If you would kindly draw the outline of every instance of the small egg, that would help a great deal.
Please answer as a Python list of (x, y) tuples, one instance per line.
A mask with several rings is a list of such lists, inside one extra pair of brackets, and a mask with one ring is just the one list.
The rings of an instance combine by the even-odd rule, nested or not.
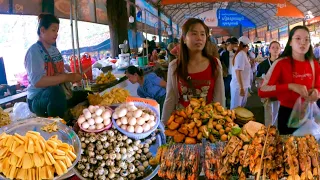
[(96, 124), (96, 129), (100, 129), (104, 128), (104, 124), (102, 123), (98, 123), (100, 124)]
[(84, 116), (86, 119), (90, 119), (92, 117), (90, 112), (88, 111), (87, 110), (84, 114)]
[(114, 112), (112, 115), (113, 120), (114, 119), (118, 119), (119, 117), (117, 112)]
[(127, 127), (127, 131), (131, 133), (134, 133), (135, 129), (134, 126), (130, 125), (128, 126)]
[(85, 112), (90, 112), (89, 109), (85, 108), (86, 109), (83, 109), (82, 113), (83, 111), (83, 115)]
[(136, 118), (141, 117), (142, 113), (143, 113), (142, 110), (138, 109), (139, 110), (134, 111), (133, 116)]
[(94, 119), (96, 124), (99, 124), (103, 122), (103, 118), (99, 116), (96, 116), (98, 117), (94, 117), (96, 118)]
[(90, 126), (95, 124), (95, 120), (91, 118), (89, 119), (87, 120), (89, 121), (87, 121)]
[(81, 124), (82, 128), (87, 129), (88, 129), (90, 125), (89, 126), (88, 122), (84, 122)]
[(147, 123), (146, 123), (142, 126), (144, 131), (145, 132), (146, 132), (150, 130), (150, 125)]
[(96, 109), (95, 113), (97, 116), (101, 116), (102, 112), (103, 114), (103, 109), (99, 108), (97, 109)]
[(132, 106), (134, 106), (134, 102), (128, 102), (127, 105)]
[(93, 120), (96, 116), (97, 117), (95, 113), (93, 113), (92, 115), (91, 113), (91, 118), (93, 118)]
[(106, 127), (107, 126), (111, 123), (110, 117), (109, 119), (105, 119), (104, 118), (103, 123)]
[(106, 111), (102, 113), (101, 117), (104, 119), (106, 119), (111, 117), (111, 113), (110, 110), (106, 110)]
[(128, 109), (127, 107), (128, 111), (133, 112), (137, 110), (139, 108), (135, 107), (137, 106), (132, 105), (128, 106)]
[(95, 107), (95, 110), (99, 108), (101, 108), (97, 105), (93, 107)]
[(132, 117), (130, 117), (128, 121), (129, 125), (133, 126), (136, 125), (137, 121), (136, 118)]
[(138, 126), (140, 125), (136, 126), (135, 127), (135, 133), (142, 133), (143, 131), (143, 130), (142, 126)]
[(81, 116), (79, 117), (77, 122), (80, 124), (84, 123), (86, 120), (83, 116)]
[(133, 112), (132, 111), (128, 111), (126, 115), (126, 117), (130, 118), (131, 117), (133, 116)]
[(88, 129), (91, 130), (95, 130), (96, 128), (96, 126), (94, 125), (90, 125)]
[(103, 110), (103, 112), (107, 109), (103, 106), (102, 106), (99, 108)]
[(121, 123), (126, 125), (127, 123), (128, 125), (128, 118), (126, 117), (122, 117), (121, 119)]
[(119, 126), (123, 125), (122, 124), (120, 119), (118, 119), (117, 121), (116, 119), (116, 124)]
[(143, 117), (145, 120), (146, 121), (148, 121), (150, 119), (150, 115), (146, 113), (145, 114), (144, 112)]
[(142, 125), (146, 122), (145, 121), (143, 118), (139, 117), (137, 119), (136, 117), (136, 122), (138, 125)]
[(150, 126), (150, 128), (153, 128), (155, 126), (156, 122), (151, 120), (149, 120), (148, 123)]
[(127, 130), (127, 125), (123, 124), (122, 126), (121, 124), (121, 129), (126, 130)]
[(88, 110), (92, 113), (94, 113), (95, 107), (92, 105), (91, 104), (88, 108)]
[(154, 121), (155, 121), (155, 116), (151, 115), (150, 114), (149, 120)]
[(118, 112), (118, 116), (120, 117), (122, 117), (126, 116), (127, 112), (127, 109), (125, 108), (120, 109)]

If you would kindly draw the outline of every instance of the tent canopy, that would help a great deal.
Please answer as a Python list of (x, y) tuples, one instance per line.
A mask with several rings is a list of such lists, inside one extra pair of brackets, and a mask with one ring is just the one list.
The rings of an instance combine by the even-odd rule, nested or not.
[(247, 17), (259, 27), (269, 25), (272, 29), (282, 27), (286, 25), (295, 23), (301, 21), (307, 13), (308, 11), (312, 12), (314, 16), (320, 16), (320, 0), (249, 0), (228, 0), (149, 0), (148, 2), (155, 5), (159, 5), (164, 12), (169, 16), (171, 16), (173, 21), (178, 23), (181, 27), (186, 20), (186, 14), (188, 17), (197, 16), (197, 15), (215, 8), (220, 9), (229, 9), (239, 13)]

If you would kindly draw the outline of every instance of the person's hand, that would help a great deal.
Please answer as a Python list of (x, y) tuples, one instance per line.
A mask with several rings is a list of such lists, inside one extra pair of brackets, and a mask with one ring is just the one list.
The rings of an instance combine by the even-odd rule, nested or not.
[(67, 76), (68, 82), (78, 82), (82, 79), (82, 75), (79, 73), (71, 73), (67, 74), (68, 78)]
[(317, 89), (310, 89), (308, 93), (309, 93), (309, 95), (307, 99), (308, 100), (312, 102), (316, 102), (319, 98), (318, 99), (319, 93)]
[(302, 97), (304, 98), (308, 98), (309, 94), (306, 86), (304, 85), (297, 84), (291, 83), (293, 84), (289, 84), (289, 89), (297, 93)]
[(245, 91), (242, 87), (240, 90), (240, 96), (244, 97), (245, 95)]

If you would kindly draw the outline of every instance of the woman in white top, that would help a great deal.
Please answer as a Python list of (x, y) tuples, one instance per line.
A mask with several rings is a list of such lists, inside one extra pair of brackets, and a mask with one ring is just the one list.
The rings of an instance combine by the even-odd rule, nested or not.
[(248, 88), (250, 88), (250, 78), (251, 68), (250, 59), (248, 56), (249, 45), (250, 41), (248, 37), (243, 36), (239, 38), (239, 40), (240, 44), (233, 60), (232, 65), (232, 79), (230, 84), (231, 92), (231, 98), (230, 109), (233, 109), (240, 106), (240, 107), (244, 107), (247, 101), (248, 92)]

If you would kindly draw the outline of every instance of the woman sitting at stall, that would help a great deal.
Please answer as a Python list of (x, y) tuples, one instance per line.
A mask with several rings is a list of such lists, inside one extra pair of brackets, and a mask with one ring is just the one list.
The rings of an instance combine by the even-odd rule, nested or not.
[(281, 58), (274, 62), (265, 77), (261, 87), (259, 90), (259, 96), (263, 98), (276, 97), (280, 102), (280, 106), (278, 116), (278, 127), (280, 134), (292, 134), (296, 129), (287, 126), (293, 107), (296, 101), (300, 96), (308, 101), (313, 102), (317, 101), (319, 98), (320, 81), (319, 74), (319, 64), (313, 58), (312, 45), (311, 47), (310, 34), (308, 28), (304, 26), (296, 26), (289, 32), (289, 38), (284, 51), (281, 56)]
[(189, 105), (190, 98), (205, 98), (207, 103), (216, 102), (220, 102), (224, 107), (225, 103), (224, 88), (222, 74), (222, 68), (220, 62), (213, 55), (211, 43), (209, 37), (209, 28), (200, 19), (190, 18), (185, 23), (182, 28), (182, 36), (180, 42), (180, 50), (178, 59), (174, 60), (169, 64), (168, 71), (167, 93), (162, 116), (162, 119), (165, 123), (169, 118), (172, 112), (179, 106), (185, 107)]
[(160, 107), (160, 112), (162, 109), (166, 94), (166, 82), (155, 74), (153, 72), (146, 75), (145, 76), (143, 70), (134, 66), (129, 66), (126, 71), (126, 76), (128, 79), (132, 84), (139, 83), (140, 86), (138, 87), (137, 92), (138, 96), (142, 97), (143, 98), (148, 98), (156, 100), (159, 103)]
[(64, 64), (63, 59), (58, 49), (53, 45), (56, 41), (58, 35), (59, 25), (59, 19), (53, 15), (49, 14), (39, 14), (39, 24), (37, 32), (39, 38), (38, 42), (32, 45), (27, 52), (25, 59), (25, 66), (30, 84), (29, 84), (27, 97), (30, 110), (38, 116), (45, 117), (59, 117), (63, 118), (67, 109), (67, 98), (71, 98), (72, 94), (67, 94), (67, 88), (64, 83), (71, 82), (76, 82), (81, 80), (81, 75), (77, 73), (64, 73)]

